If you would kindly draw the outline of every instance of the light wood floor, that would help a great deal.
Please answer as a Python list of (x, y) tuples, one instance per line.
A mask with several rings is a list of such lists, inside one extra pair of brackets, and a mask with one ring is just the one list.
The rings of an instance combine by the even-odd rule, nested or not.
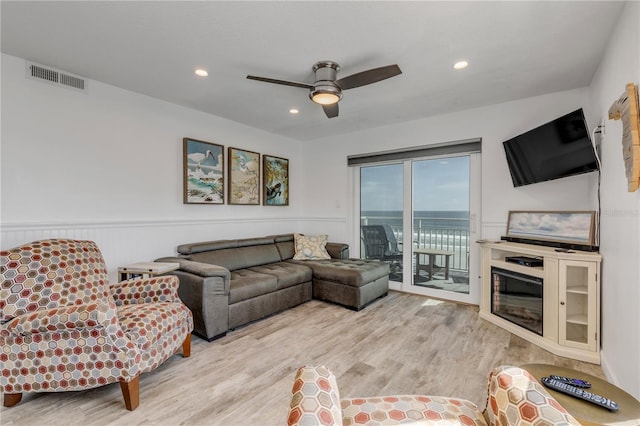
[(25, 394), (21, 403), (12, 408), (1, 408), (0, 424), (8, 425), (282, 425), (286, 420), (293, 377), (298, 367), (307, 364), (325, 364), (337, 375), (341, 397), (357, 397), (399, 394), (420, 394), (453, 396), (468, 399), (484, 408), (488, 374), (492, 367), (504, 364), (547, 363), (574, 368), (603, 378), (601, 367), (555, 356), (479, 318), (477, 307), (438, 301), (420, 296), (390, 291), (389, 295), (359, 312), (315, 300), (232, 332), (223, 338), (210, 343), (193, 336), (191, 358), (175, 355), (158, 369), (140, 377), (140, 407), (132, 412), (125, 410), (118, 383), (82, 392)]

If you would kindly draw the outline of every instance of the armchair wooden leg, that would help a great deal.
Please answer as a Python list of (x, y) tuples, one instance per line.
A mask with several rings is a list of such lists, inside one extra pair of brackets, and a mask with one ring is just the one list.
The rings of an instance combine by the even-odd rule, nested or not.
[(12, 394), (8, 393), (4, 393), (4, 397), (3, 404), (6, 407), (11, 407), (17, 404), (21, 401), (22, 395), (22, 393), (16, 393)]
[(183, 353), (183, 357), (190, 357), (190, 356), (191, 334), (188, 334), (184, 341), (182, 345)]
[(129, 382), (120, 382), (120, 385), (124, 400), (126, 408), (131, 411), (135, 410), (139, 405), (139, 376), (137, 376)]

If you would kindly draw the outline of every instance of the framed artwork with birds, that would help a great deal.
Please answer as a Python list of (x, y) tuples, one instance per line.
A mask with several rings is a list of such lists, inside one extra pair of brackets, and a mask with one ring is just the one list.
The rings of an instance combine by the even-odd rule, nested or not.
[(276, 206), (289, 206), (289, 160), (268, 155), (263, 155), (263, 205)]
[(188, 138), (183, 138), (183, 179), (184, 183), (183, 200), (184, 204), (224, 204), (225, 185), (224, 178), (224, 147), (220, 145)]
[(229, 163), (228, 168), (228, 179), (229, 183), (228, 198), (228, 204), (243, 205), (260, 205), (260, 154), (255, 152), (229, 147), (228, 152)]

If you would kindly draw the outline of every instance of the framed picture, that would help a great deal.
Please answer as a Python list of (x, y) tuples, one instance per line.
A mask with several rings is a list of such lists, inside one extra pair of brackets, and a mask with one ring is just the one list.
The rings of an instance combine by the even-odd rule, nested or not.
[(183, 202), (186, 204), (224, 204), (224, 146), (188, 138), (183, 138), (183, 180), (184, 184), (183, 195)]
[(229, 161), (228, 172), (229, 187), (228, 192), (228, 203), (239, 205), (260, 205), (260, 154), (255, 152), (229, 147), (228, 152)]
[(282, 158), (267, 155), (263, 155), (263, 205), (278, 206), (289, 206), (289, 160)]
[(510, 211), (508, 219), (507, 232), (508, 237), (569, 243), (594, 246), (595, 242), (595, 211)]

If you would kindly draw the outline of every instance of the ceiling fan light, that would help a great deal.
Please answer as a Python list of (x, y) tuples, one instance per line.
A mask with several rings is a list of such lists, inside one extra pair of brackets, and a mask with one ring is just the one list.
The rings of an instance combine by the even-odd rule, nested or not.
[(312, 101), (318, 104), (323, 105), (329, 105), (337, 103), (341, 99), (337, 94), (328, 92), (316, 92), (311, 97)]
[(336, 87), (333, 81), (323, 81), (321, 82), (316, 82), (316, 85), (310, 90), (309, 95), (310, 99), (314, 102), (321, 105), (331, 105), (336, 103), (342, 98), (342, 93), (339, 87)]

